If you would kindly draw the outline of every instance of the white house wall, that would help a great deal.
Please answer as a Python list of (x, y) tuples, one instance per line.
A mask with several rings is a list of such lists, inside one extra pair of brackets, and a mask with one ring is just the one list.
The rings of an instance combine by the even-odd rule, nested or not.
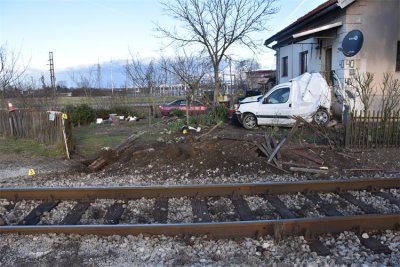
[[(400, 72), (395, 71), (396, 65), (397, 43), (400, 39), (400, 0), (358, 0), (346, 9), (346, 20), (344, 26), (346, 32), (357, 29), (363, 33), (364, 39), (362, 48), (356, 56), (350, 58), (346, 56), (345, 61), (352, 63), (352, 66), (345, 67), (345, 80), (347, 84), (351, 81), (356, 70), (362, 73), (369, 72), (374, 74), (374, 79), (377, 96), (372, 104), (372, 108), (375, 109), (379, 107), (381, 96), (381, 85), (384, 72), (389, 72), (393, 74), (395, 78), (400, 78)], [(340, 40), (344, 39), (344, 34), (341, 34)]]
[[(321, 67), (321, 63), (319, 59), (319, 53), (316, 48), (318, 47), (317, 41), (313, 38), (311, 38), (301, 42), (291, 45), (279, 48), (278, 50), (279, 60), (278, 65), (279, 73), (277, 74), (279, 79), (279, 83), (286, 82), (295, 77), (300, 75), (300, 53), (303, 52), (308, 51), (307, 61), (308, 68), (308, 72), (317, 72)], [(282, 77), (282, 58), (288, 57), (288, 76)]]
[[(336, 28), (337, 37), (322, 39), (322, 46), (320, 52), (316, 49), (316, 44), (305, 44), (308, 43), (317, 43), (317, 40), (312, 38), (297, 43), (278, 48), (277, 53), (277, 77), (279, 83), (283, 83), (300, 74), (299, 52), (308, 50), (308, 71), (313, 72), (325, 72), (325, 52), (327, 48), (332, 47), (332, 68), (338, 75), (343, 85), (348, 86), (357, 70), (362, 73), (367, 71), (374, 74), (378, 98), (379, 100), (380, 89), (383, 73), (388, 72), (393, 73), (395, 78), (400, 78), (400, 72), (395, 71), (396, 66), (397, 42), (400, 41), (400, 0), (357, 0), (346, 7), (343, 17), (335, 18), (330, 23), (342, 21), (343, 26)], [(352, 57), (345, 57), (341, 51), (342, 41), (346, 34), (350, 31), (357, 29), (363, 32), (364, 38), (363, 46), (359, 53)], [(282, 78), (282, 58), (288, 56), (288, 76)]]
[(397, 47), (397, 43), (400, 39), (400, 17), (399, 19), (400, 4), (400, 0), (358, 0), (346, 9), (346, 22), (345, 26), (347, 31), (358, 29), (362, 31), (364, 36), (364, 43), (360, 53), (353, 58), (357, 61), (354, 67), (361, 72), (370, 72), (375, 74), (376, 81), (380, 82), (384, 72), (392, 72), (398, 78), (400, 78), (400, 72), (395, 72)]

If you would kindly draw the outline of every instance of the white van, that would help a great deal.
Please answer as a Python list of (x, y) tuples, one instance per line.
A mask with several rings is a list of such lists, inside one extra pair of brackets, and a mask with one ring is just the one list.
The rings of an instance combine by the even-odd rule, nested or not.
[(331, 91), (325, 79), (318, 73), (305, 73), (285, 83), (276, 86), (269, 91), (257, 101), (253, 102), (242, 102), (236, 110), (236, 115), (243, 126), (247, 129), (253, 129), (260, 125), (268, 125), (291, 126), (295, 123), (293, 116), (299, 116), (310, 122), (314, 120), (317, 124), (324, 125), (328, 124), (330, 116), (331, 96)]

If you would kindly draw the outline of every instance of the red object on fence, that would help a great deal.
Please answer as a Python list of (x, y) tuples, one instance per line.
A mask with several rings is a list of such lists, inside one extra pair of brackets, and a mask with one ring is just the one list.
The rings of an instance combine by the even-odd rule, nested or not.
[(12, 103), (8, 100), (7, 99), (8, 107), (8, 111), (10, 112), (14, 112), (15, 110)]

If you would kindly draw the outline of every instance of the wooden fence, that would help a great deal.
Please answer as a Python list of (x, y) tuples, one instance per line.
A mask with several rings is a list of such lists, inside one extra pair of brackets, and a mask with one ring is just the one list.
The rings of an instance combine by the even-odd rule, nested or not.
[(346, 137), (345, 141), (346, 147), (353, 148), (371, 148), (394, 147), (400, 147), (400, 113), (394, 113), (385, 117), (383, 113), (384, 112), (374, 111), (366, 113), (362, 111), (357, 111), (349, 114), (346, 129)]
[[(17, 138), (24, 138), (33, 139), (45, 144), (51, 144), (64, 143), (65, 138), (70, 146), (71, 144), (71, 132), (72, 130), (71, 125), (68, 120), (64, 120), (64, 126), (63, 124), (62, 113), (58, 112), (39, 111), (27, 110), (18, 110), (11, 112), (0, 110), (0, 134)], [(65, 137), (63, 131), (65, 129)]]

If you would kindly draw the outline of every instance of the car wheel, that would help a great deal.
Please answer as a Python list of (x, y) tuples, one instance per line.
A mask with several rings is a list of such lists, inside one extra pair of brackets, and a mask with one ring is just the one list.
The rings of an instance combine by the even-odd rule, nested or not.
[(322, 109), (320, 109), (314, 114), (313, 119), (314, 123), (321, 126), (326, 126), (328, 124), (329, 120), (330, 119), (329, 114), (326, 110)]
[(247, 129), (255, 129), (257, 126), (257, 120), (256, 118), (253, 114), (249, 113), (248, 113), (243, 116), (242, 125)]

